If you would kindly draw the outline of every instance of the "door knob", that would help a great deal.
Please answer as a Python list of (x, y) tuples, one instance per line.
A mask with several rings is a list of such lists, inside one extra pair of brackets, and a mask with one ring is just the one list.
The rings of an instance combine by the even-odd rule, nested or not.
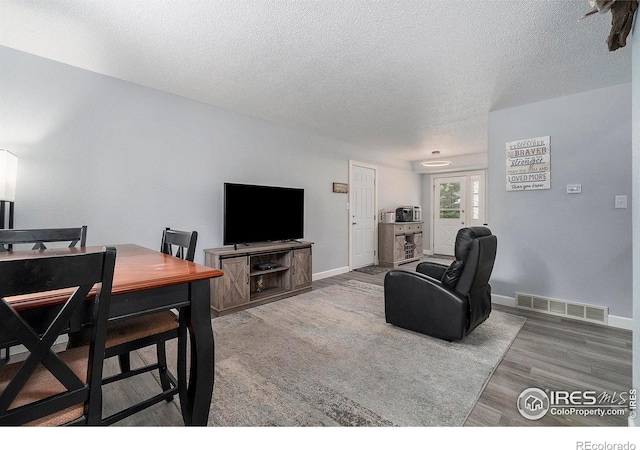
[(356, 223), (357, 222), (352, 222), (352, 225), (355, 225)]

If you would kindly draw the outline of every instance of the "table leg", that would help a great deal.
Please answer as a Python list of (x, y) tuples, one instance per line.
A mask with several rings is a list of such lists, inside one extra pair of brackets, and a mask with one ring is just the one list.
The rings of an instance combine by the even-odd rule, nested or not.
[[(190, 372), (188, 384), (181, 389), (181, 401), (183, 418), (186, 425), (193, 425), (206, 426), (212, 397), (214, 381), (214, 339), (211, 325), (210, 300), (209, 294), (210, 290), (210, 280), (205, 280), (190, 283), (190, 289), (191, 305), (184, 310), (184, 317), (189, 331), (191, 348), (190, 357)], [(182, 368), (178, 370), (183, 370), (181, 375), (187, 375)]]

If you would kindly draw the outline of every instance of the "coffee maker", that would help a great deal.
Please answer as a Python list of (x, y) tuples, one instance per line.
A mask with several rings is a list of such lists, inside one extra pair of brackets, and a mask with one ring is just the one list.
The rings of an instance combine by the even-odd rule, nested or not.
[(414, 222), (421, 222), (422, 220), (422, 210), (421, 206), (413, 206), (413, 214), (412, 218)]

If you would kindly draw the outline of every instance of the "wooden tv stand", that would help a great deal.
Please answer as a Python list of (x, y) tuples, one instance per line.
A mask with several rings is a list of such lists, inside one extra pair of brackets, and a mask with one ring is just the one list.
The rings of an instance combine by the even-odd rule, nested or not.
[[(205, 249), (205, 265), (224, 271), (223, 276), (211, 280), (211, 307), (215, 317), (270, 302), (311, 290), (312, 286), (312, 242), (300, 241), (292, 241), (284, 243), (275, 243), (255, 244), (247, 246), (228, 247), (209, 249)], [(276, 266), (265, 270), (259, 270), (256, 266), (262, 263), (271, 263)]]

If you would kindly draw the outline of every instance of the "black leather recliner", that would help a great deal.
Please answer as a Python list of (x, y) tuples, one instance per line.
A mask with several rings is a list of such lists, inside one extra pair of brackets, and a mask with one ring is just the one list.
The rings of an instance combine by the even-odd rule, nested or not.
[(399, 327), (450, 341), (463, 339), (477, 326), (489, 317), (491, 310), (491, 288), (488, 282), (493, 268), (496, 255), (497, 239), (487, 227), (470, 227), (459, 230), (455, 244), (455, 261), (449, 266), (435, 263), (423, 262), (418, 265), (415, 272), (393, 270), (387, 273), (384, 282), (385, 314), (387, 322)]

